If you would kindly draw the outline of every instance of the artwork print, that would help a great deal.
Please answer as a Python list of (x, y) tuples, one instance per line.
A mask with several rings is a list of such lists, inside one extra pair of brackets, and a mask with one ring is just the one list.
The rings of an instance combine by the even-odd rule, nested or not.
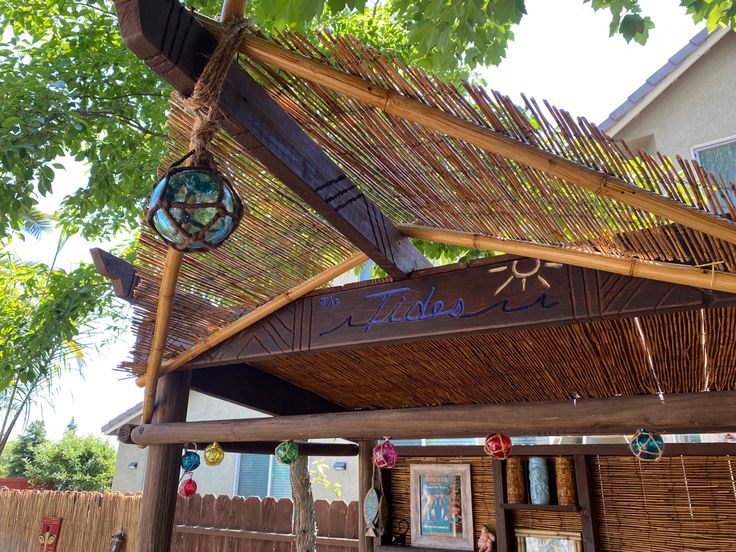
[(412, 545), (461, 550), (474, 550), (472, 501), (470, 479), (470, 464), (411, 464), (411, 533)]
[(421, 534), (429, 536), (453, 536), (462, 535), (463, 531), (461, 476), (449, 474), (441, 475), (428, 474), (419, 476), (419, 483), (421, 498)]
[(573, 533), (555, 532), (535, 531), (517, 530), (517, 549), (521, 552), (581, 552), (581, 539), (579, 534)]

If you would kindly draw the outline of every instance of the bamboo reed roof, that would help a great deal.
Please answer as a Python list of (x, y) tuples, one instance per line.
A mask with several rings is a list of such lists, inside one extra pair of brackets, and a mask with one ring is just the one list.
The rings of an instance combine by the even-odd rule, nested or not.
[[(240, 62), (367, 195), (396, 223), (411, 223), (643, 259), (712, 266), (714, 270), (736, 272), (736, 246), (611, 199), (600, 196), (555, 177), (367, 105), (242, 55)], [(714, 348), (708, 358), (709, 377), (704, 377), (698, 313), (658, 316), (640, 322), (649, 335), (650, 358), (643, 351), (639, 332), (631, 321), (605, 322), (507, 334), (470, 337), (263, 362), (259, 366), (349, 407), (361, 408), (501, 400), (529, 400), (733, 388), (736, 354), (731, 338), (736, 322), (731, 308), (704, 312), (707, 335)], [(165, 357), (169, 358), (245, 312), (354, 254), (354, 247), (226, 135), (219, 134), (213, 151), (245, 202), (247, 212), (236, 234), (214, 253), (188, 255), (184, 258)], [(632, 151), (623, 143), (614, 142), (588, 121), (526, 97), (521, 107), (502, 94), (468, 83), (456, 87), (348, 38), (322, 33), (316, 45), (296, 33), (269, 37), (272, 42), (471, 122), (668, 198), (732, 219), (736, 218), (733, 184), (720, 181), (690, 161)], [(134, 330), (137, 337), (131, 360), (122, 367), (139, 375), (144, 369), (155, 321), (158, 285), (167, 249), (146, 229), (138, 244), (138, 265), (142, 280), (135, 292)], [(169, 117), (171, 153), (161, 170), (187, 150), (192, 117), (175, 96)], [(376, 358), (384, 366), (383, 381), (375, 379)], [(420, 368), (402, 363), (407, 357), (422, 359)]]

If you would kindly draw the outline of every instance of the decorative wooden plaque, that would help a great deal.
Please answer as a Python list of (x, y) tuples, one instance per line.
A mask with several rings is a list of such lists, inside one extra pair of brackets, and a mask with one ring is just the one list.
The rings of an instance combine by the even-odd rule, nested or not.
[(55, 552), (59, 538), (62, 521), (63, 518), (47, 517), (43, 519), (41, 530), (38, 538), (40, 545), (40, 552)]

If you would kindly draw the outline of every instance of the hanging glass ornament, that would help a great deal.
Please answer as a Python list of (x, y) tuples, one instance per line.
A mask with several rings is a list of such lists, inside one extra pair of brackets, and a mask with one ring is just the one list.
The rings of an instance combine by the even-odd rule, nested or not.
[(201, 160), (197, 166), (181, 166), (184, 161), (192, 155), (193, 151), (172, 164), (165, 176), (155, 185), (145, 215), (149, 226), (157, 232), (164, 242), (177, 250), (187, 252), (206, 251), (222, 244), (225, 240), (237, 227), (243, 214), (242, 203), (231, 184), (211, 165)]
[(650, 430), (643, 428), (639, 428), (630, 441), (629, 445), (632, 452), (638, 459), (646, 461), (657, 461), (662, 457), (664, 449), (664, 443), (662, 435), (655, 431)]
[(384, 437), (384, 441), (373, 448), (373, 463), (379, 468), (390, 469), (394, 467), (398, 459), (398, 455), (395, 446), (390, 442), (389, 437)]
[(221, 446), (216, 442), (214, 442), (205, 448), (204, 455), (205, 461), (208, 466), (216, 466), (220, 464), (224, 459), (225, 454)]
[(497, 460), (505, 460), (510, 456), (512, 448), (512, 443), (510, 438), (504, 434), (495, 432), (497, 433), (492, 433), (486, 436), (484, 444), (484, 452)]
[(275, 455), (278, 461), (284, 464), (290, 464), (298, 458), (299, 452), (299, 446), (292, 440), (279, 443), (275, 450)]
[(184, 471), (188, 472), (196, 470), (200, 465), (200, 458), (195, 445), (193, 450), (189, 450), (189, 446), (185, 447), (185, 451), (181, 458), (181, 466)]
[(187, 498), (193, 496), (197, 491), (197, 483), (193, 479), (191, 473), (185, 473), (184, 479), (181, 482), (179, 486), (179, 494)]

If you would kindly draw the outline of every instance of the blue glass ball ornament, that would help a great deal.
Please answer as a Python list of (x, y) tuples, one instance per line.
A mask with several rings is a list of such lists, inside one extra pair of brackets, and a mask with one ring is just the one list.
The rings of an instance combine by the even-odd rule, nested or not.
[(163, 178), (154, 186), (146, 213), (147, 222), (169, 246), (184, 252), (203, 252), (221, 245), (225, 240), (237, 227), (243, 214), (242, 202), (232, 186), (219, 172), (209, 165), (203, 164), (196, 166), (179, 166), (193, 153), (191, 153), (174, 163)]
[(186, 450), (181, 458), (181, 466), (184, 471), (189, 472), (195, 470), (199, 467), (200, 463), (200, 456), (196, 451), (192, 450)]
[(629, 445), (632, 452), (638, 459), (646, 461), (657, 461), (662, 457), (664, 449), (664, 442), (661, 434), (655, 431), (650, 430), (643, 428), (639, 428), (630, 441)]

